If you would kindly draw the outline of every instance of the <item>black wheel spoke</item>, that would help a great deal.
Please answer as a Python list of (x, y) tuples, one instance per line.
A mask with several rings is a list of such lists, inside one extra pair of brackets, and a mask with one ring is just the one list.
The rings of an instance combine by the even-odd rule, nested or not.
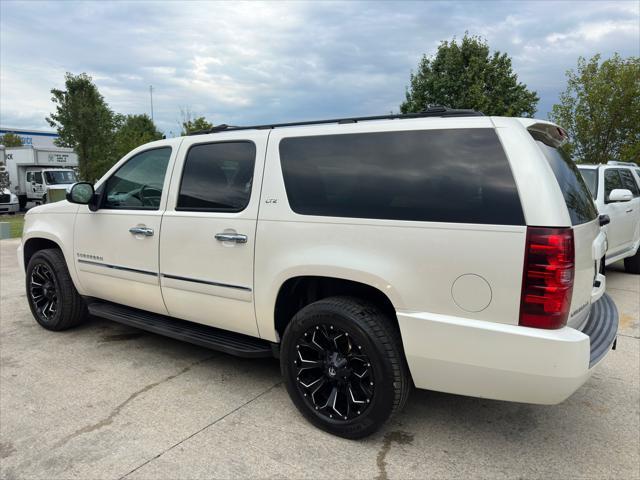
[(293, 362), (295, 367), (297, 387), (305, 399), (318, 414), (334, 421), (348, 421), (358, 416), (368, 407), (374, 394), (371, 364), (367, 355), (346, 330), (329, 324), (322, 324), (313, 327), (300, 336), (296, 345), (297, 355)]

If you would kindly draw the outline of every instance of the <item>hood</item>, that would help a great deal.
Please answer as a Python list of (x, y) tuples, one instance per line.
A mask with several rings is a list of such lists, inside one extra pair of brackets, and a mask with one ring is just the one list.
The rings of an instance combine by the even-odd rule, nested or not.
[(65, 200), (40, 205), (32, 208), (27, 211), (26, 215), (40, 214), (59, 213), (75, 213), (81, 205), (73, 204)]

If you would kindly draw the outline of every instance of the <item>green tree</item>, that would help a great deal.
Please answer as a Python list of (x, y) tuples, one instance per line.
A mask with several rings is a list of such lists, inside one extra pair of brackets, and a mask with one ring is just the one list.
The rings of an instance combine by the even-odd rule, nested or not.
[(208, 122), (204, 116), (193, 118), (193, 115), (189, 108), (181, 109), (182, 123), (182, 129), (181, 134), (182, 136), (187, 135), (193, 132), (211, 129), (214, 125)]
[(156, 127), (154, 123), (148, 115), (144, 114), (140, 115), (125, 115), (127, 116), (118, 115), (116, 120), (117, 126), (114, 139), (114, 155), (116, 161), (135, 148), (146, 143), (157, 140), (162, 139), (163, 135)]
[(567, 71), (567, 88), (560, 96), (560, 103), (554, 105), (549, 116), (551, 120), (565, 128), (569, 134), (571, 141), (566, 147), (578, 162), (593, 163), (605, 163), (610, 160), (632, 161), (640, 164), (640, 57), (621, 58), (617, 53), (612, 58), (602, 61), (599, 54), (587, 60), (581, 56), (578, 60), (577, 71), (571, 70)]
[(12, 132), (8, 132), (3, 135), (0, 139), (0, 144), (6, 147), (19, 147), (23, 145), (22, 140), (20, 136)]
[(66, 73), (65, 78), (65, 90), (51, 89), (52, 100), (56, 105), (56, 111), (46, 118), (49, 124), (57, 129), (59, 137), (55, 142), (59, 146), (72, 147), (77, 154), (79, 161), (79, 175), (82, 180), (95, 181), (114, 163), (113, 142), (116, 118), (93, 82), (91, 77), (84, 73), (77, 75)]
[(526, 86), (518, 81), (517, 75), (513, 72), (511, 59), (504, 53), (497, 51), (491, 53), (488, 44), (482, 38), (466, 34), (459, 44), (455, 38), (450, 42), (442, 41), (435, 55), (431, 57), (423, 56), (416, 72), (412, 72), (410, 78), (410, 86), (406, 91), (406, 98), (400, 107), (402, 113), (420, 112), (428, 105), (442, 105), (453, 108), (465, 108), (478, 110), (488, 115), (533, 117), (539, 98), (535, 91), (528, 90)]

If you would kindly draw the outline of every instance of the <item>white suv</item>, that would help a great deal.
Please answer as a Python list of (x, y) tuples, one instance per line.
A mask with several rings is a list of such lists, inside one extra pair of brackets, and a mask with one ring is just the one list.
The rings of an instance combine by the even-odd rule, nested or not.
[(606, 257), (606, 265), (624, 259), (625, 270), (630, 273), (640, 274), (640, 166), (633, 163), (611, 161), (604, 165), (577, 165), (595, 201), (600, 213), (608, 215), (610, 223), (605, 227), (608, 247)]
[(27, 298), (35, 319), (48, 330), (64, 330), (85, 320), (87, 313), (217, 350), (248, 357), (278, 356), (290, 397), (304, 416), (321, 429), (355, 439), (374, 432), (391, 414), (402, 408), (412, 387), (494, 399), (545, 404), (560, 403), (581, 386), (615, 343), (618, 323), (617, 309), (605, 292), (605, 278), (599, 270), (606, 248), (596, 207), (575, 165), (557, 149), (566, 139), (565, 131), (547, 121), (483, 116), (474, 112), (439, 108), (415, 114), (245, 127), (220, 126), (201, 134), (158, 141), (137, 148), (115, 165), (97, 184), (75, 183), (65, 201), (33, 208), (27, 215), (19, 258), (26, 268)]

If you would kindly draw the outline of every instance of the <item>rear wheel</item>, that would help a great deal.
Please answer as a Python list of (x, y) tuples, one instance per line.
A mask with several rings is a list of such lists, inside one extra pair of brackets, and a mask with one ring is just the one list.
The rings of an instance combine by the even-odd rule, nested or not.
[(56, 331), (68, 329), (81, 323), (87, 318), (87, 311), (85, 303), (76, 290), (68, 271), (62, 252), (57, 249), (46, 249), (36, 252), (29, 261), (26, 273), (26, 292), (30, 308), (35, 319), (44, 328)]
[(625, 272), (635, 274), (640, 274), (640, 247), (635, 255), (631, 257), (625, 258), (624, 260)]
[(283, 338), (281, 354), (281, 366), (289, 394), (297, 408), (314, 425), (333, 434), (348, 438), (361, 438), (374, 432), (394, 413), (400, 410), (406, 402), (411, 386), (411, 379), (404, 359), (399, 332), (393, 322), (376, 306), (360, 299), (347, 297), (332, 297), (312, 303), (298, 312), (287, 327)]

